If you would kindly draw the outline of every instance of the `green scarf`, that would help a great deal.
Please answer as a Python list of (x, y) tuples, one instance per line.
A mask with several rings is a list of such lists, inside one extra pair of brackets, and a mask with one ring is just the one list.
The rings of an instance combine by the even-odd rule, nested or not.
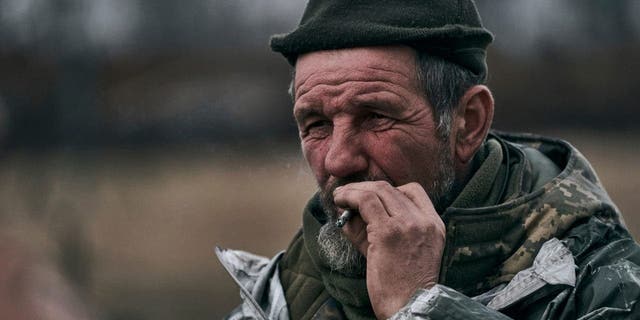
[(503, 198), (501, 187), (506, 178), (505, 173), (507, 169), (503, 162), (503, 152), (500, 143), (495, 139), (489, 139), (477, 153), (474, 159), (474, 166), (476, 169), (474, 174), (451, 205), (451, 207), (458, 208), (465, 208), (484, 207), (497, 204)]

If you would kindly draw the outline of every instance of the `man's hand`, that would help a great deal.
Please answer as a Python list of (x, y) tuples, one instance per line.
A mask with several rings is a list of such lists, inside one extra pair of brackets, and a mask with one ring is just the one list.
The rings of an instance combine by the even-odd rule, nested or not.
[(351, 219), (343, 228), (344, 233), (367, 259), (367, 288), (374, 312), (378, 318), (389, 318), (406, 304), (417, 289), (423, 288), (428, 289), (437, 283), (445, 241), (445, 227), (423, 188), (418, 183), (411, 183), (395, 188), (385, 181), (352, 183), (338, 188), (333, 192), (336, 205), (343, 208), (355, 208), (361, 214)]

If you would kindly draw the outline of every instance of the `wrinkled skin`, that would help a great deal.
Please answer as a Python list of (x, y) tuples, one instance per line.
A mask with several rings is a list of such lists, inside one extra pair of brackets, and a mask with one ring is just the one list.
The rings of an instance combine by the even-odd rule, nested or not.
[(303, 152), (321, 188), (325, 190), (337, 180), (357, 176), (380, 177), (381, 181), (373, 181), (350, 183), (335, 190), (334, 195), (336, 208), (356, 208), (361, 214), (353, 218), (343, 229), (345, 234), (367, 258), (367, 287), (374, 310), (379, 318), (387, 318), (401, 308), (418, 288), (429, 288), (437, 283), (445, 237), (445, 228), (424, 189), (434, 182), (440, 152), (453, 152), (439, 140), (431, 107), (418, 89), (415, 70), (415, 53), (407, 47), (386, 47), (314, 52), (303, 56), (297, 62), (295, 85), (296, 96), (294, 114), (299, 127)]

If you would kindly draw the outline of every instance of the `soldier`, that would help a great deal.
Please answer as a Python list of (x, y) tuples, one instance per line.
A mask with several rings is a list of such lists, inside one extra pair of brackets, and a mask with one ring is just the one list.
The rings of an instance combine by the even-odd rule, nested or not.
[(484, 84), (486, 77), (485, 48), (494, 38), (482, 25), (473, 1), (360, 1), (310, 0), (297, 30), (271, 38), (271, 49), (284, 55), (295, 69), (291, 90), (303, 153), (320, 187), (303, 212), (303, 226), (286, 251), (270, 260), (239, 251), (217, 250), (220, 260), (240, 286), (244, 301), (229, 318), (318, 319), (490, 318), (547, 319), (638, 318), (640, 250), (624, 226), (620, 215), (585, 158), (567, 142), (531, 135), (490, 132), (495, 105), (490, 89)]

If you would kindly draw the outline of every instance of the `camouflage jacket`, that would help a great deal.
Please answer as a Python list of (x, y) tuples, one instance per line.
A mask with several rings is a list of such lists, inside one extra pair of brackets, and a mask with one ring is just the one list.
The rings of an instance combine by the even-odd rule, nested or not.
[[(450, 208), (441, 216), (447, 228), (447, 237), (439, 284), (428, 290), (420, 290), (392, 319), (581, 319), (640, 318), (640, 309), (636, 306), (640, 293), (640, 249), (626, 229), (618, 210), (608, 196), (588, 162), (575, 148), (563, 141), (528, 135), (498, 134), (499, 138), (519, 167), (508, 170), (510, 182), (517, 191), (497, 205), (472, 208)], [(280, 281), (278, 268), (283, 252), (270, 260), (239, 251), (217, 249), (217, 254), (223, 265), (239, 285), (244, 302), (230, 314), (229, 319), (289, 319), (285, 292)], [(339, 308), (331, 298), (314, 313), (313, 319), (342, 319)], [(544, 177), (553, 170), (554, 176)]]

